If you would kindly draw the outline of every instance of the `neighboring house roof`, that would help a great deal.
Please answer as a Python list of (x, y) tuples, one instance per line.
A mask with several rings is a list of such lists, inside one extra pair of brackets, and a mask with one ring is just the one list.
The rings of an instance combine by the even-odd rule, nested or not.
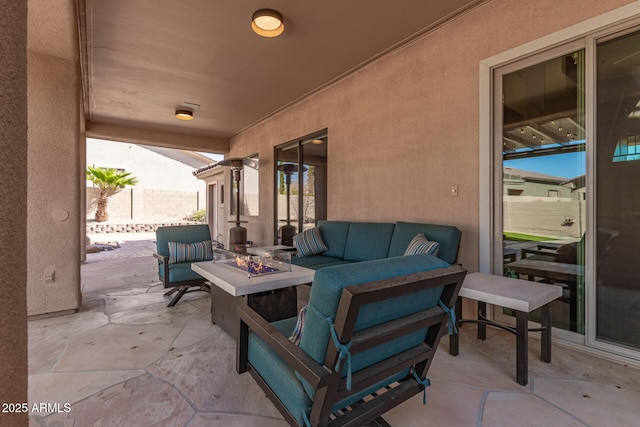
[(568, 180), (566, 178), (543, 174), (531, 171), (524, 170), (508, 167), (503, 167), (503, 173), (513, 175), (520, 176), (522, 180), (533, 181), (540, 181), (560, 183), (566, 182)]
[(218, 165), (218, 162), (215, 162), (201, 167), (193, 171), (193, 175), (197, 177), (198, 175), (217, 167), (220, 167), (220, 165)]
[(190, 151), (143, 145), (139, 145), (141, 147), (179, 162), (194, 168), (199, 168), (210, 163), (212, 159), (194, 151)]
[(569, 188), (573, 190), (584, 188), (586, 185), (586, 175), (582, 175), (577, 177), (576, 177), (569, 180), (566, 180), (560, 183), (560, 185)]

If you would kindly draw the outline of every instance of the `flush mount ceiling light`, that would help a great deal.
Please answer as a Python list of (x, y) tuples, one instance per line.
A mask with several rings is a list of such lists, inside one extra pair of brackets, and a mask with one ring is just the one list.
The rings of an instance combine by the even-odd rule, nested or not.
[(271, 9), (261, 9), (253, 13), (251, 25), (252, 30), (257, 34), (264, 37), (275, 37), (281, 35), (284, 30), (284, 24), (282, 16), (279, 12)]
[(187, 121), (192, 120), (193, 118), (193, 112), (189, 110), (179, 109), (178, 108), (175, 112), (175, 117), (180, 120)]

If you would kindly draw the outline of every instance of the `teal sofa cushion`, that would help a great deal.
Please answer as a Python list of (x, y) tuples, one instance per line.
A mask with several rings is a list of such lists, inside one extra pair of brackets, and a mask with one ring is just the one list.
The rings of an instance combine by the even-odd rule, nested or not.
[[(343, 287), (414, 273), (447, 267), (448, 263), (431, 255), (421, 253), (420, 255), (404, 256), (323, 268), (316, 272), (312, 286), (304, 329), (300, 342), (300, 347), (319, 363), (323, 363), (330, 340), (330, 325), (327, 319), (334, 321)], [(442, 289), (434, 288), (416, 295), (404, 296), (363, 306), (356, 322), (356, 331), (420, 311), (437, 305)], [(398, 338), (394, 344), (374, 348), (352, 356), (352, 373), (420, 343), (424, 336), (424, 331), (417, 332)], [(315, 395), (315, 390), (305, 381), (301, 379), (310, 398)]]
[(461, 235), (460, 230), (453, 226), (402, 222), (397, 222), (395, 226), (388, 253), (388, 257), (393, 257), (403, 255), (412, 239), (419, 233), (424, 233), (429, 240), (440, 243), (440, 248), (438, 253), (438, 257), (450, 264), (456, 264)]
[(355, 222), (350, 225), (344, 252), (343, 259), (349, 261), (359, 262), (386, 258), (389, 251), (389, 247), (394, 229), (394, 223), (377, 223)]
[[(296, 419), (298, 425), (304, 426), (303, 411), (308, 411), (312, 405), (312, 401), (305, 392), (301, 383), (287, 363), (270, 347), (251, 331), (248, 338), (248, 361), (279, 398), (284, 405)], [(295, 326), (296, 318), (291, 318), (272, 323), (284, 336), (288, 337)]]
[(329, 249), (323, 253), (324, 256), (342, 259), (344, 255), (344, 251), (350, 224), (350, 222), (342, 221), (332, 221), (320, 220), (317, 225), (320, 229), (324, 242)]
[(314, 255), (316, 256), (302, 257), (292, 257), (291, 262), (296, 265), (307, 268), (314, 269), (322, 268), (335, 265), (346, 264), (350, 263), (349, 261), (345, 261), (341, 259), (322, 255)]

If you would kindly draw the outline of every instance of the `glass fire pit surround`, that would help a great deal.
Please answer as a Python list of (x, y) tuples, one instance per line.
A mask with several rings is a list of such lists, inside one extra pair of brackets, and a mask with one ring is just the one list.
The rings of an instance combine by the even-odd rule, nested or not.
[(221, 249), (215, 249), (213, 262), (217, 264), (221, 264), (236, 270), (240, 273), (245, 273), (249, 278), (282, 272), (287, 272), (291, 271), (291, 253), (284, 251), (279, 251), (267, 252), (262, 256), (247, 254), (241, 254)]

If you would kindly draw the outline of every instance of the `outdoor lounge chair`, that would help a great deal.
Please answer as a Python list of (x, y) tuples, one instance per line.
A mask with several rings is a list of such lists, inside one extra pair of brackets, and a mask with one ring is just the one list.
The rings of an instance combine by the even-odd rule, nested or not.
[(159, 227), (156, 232), (157, 253), (152, 254), (158, 259), (158, 269), (159, 277), (165, 288), (172, 288), (163, 295), (170, 296), (176, 294), (169, 303), (167, 307), (173, 307), (182, 297), (185, 293), (197, 291), (210, 292), (210, 286), (204, 278), (191, 270), (191, 262), (213, 259), (211, 237), (208, 224), (190, 225)]
[(298, 347), (288, 339), (294, 329), (298, 330), (295, 318), (269, 323), (247, 306), (239, 306), (240, 327), (238, 331), (237, 369), (240, 374), (248, 370), (291, 426), (343, 426), (388, 425), (380, 416), (415, 395), (426, 391), (429, 381), (426, 376), (441, 337), (454, 325), (452, 310), (466, 272), (461, 266), (452, 266), (430, 255), (411, 255), (323, 268), (316, 271)]

